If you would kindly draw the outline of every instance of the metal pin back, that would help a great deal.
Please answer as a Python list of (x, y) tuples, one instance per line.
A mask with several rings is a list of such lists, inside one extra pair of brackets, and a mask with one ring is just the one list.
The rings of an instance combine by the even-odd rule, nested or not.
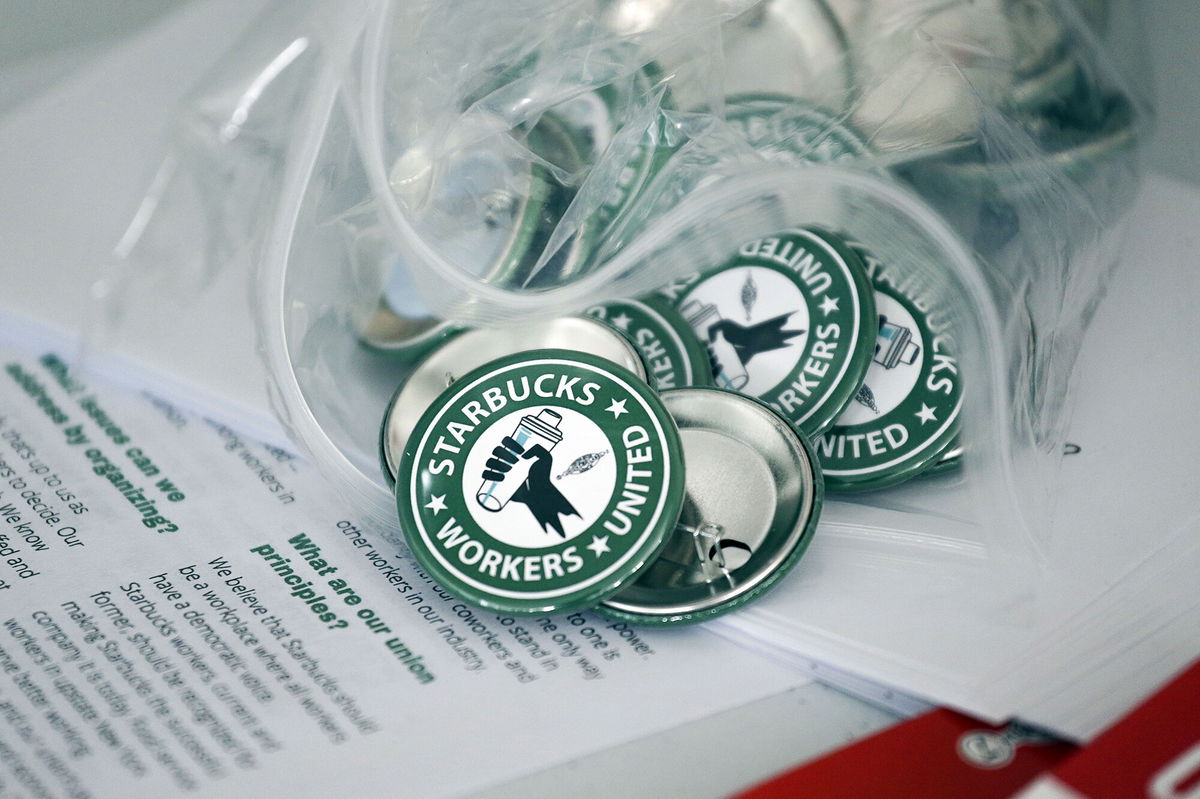
[(647, 566), (632, 582), (597, 608), (605, 616), (641, 624), (684, 624), (702, 621), (741, 607), (771, 588), (797, 563), (813, 537), (823, 498), (823, 481), (810, 444), (781, 416), (757, 400), (719, 389), (687, 388), (662, 392), (661, 398), (679, 427), (686, 472), (684, 506), (674, 533), (659, 557)]

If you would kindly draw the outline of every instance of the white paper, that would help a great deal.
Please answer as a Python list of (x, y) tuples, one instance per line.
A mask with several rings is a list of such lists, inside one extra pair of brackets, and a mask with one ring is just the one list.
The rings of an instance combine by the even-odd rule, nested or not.
[(191, 793), (214, 796), (443, 795), (478, 788), (774, 693), (804, 680), (702, 630), (636, 630), (585, 614), (513, 620), (478, 610), (447, 596), (412, 563), (391, 530), (366, 530), (330, 495), (315, 472), (284, 450), (259, 444), (220, 424), (182, 411), (166, 398), (131, 394), (80, 381), (50, 355), (26, 355), (0, 343), (0, 793), (123, 797)]
[(1089, 739), (1200, 652), (1198, 627), (1200, 547), (1193, 545), (1200, 522), (1200, 473), (1194, 464), (1200, 441), (1194, 398), (1200, 395), (1200, 357), (1194, 344), (1200, 332), (1194, 305), (1200, 296), (1200, 273), (1195, 268), (1195, 220), (1200, 217), (1200, 191), (1161, 177), (1150, 178), (1135, 207), (1122, 264), (1084, 342), (1075, 395), (1077, 406), (1069, 436), (1082, 450), (1064, 459), (1058, 509), (1047, 541), (1045, 570), (1029, 574), (1029, 591), (1002, 605), (988, 588), (996, 566), (981, 558), (973, 570), (965, 558), (892, 557), (878, 546), (864, 547), (849, 536), (819, 535), (793, 577), (761, 603), (721, 622), (788, 652), (812, 658), (996, 722), (1018, 714), (1072, 738)]
[[(1064, 464), (1065, 494), (1059, 521), (1072, 535), (1057, 538), (1062, 567), (1041, 579), (1042, 592), (1015, 608), (995, 603), (987, 590), (985, 553), (931, 535), (920, 559), (880, 548), (881, 530), (837, 537), (820, 535), (795, 572), (763, 605), (735, 617), (742, 630), (807, 658), (817, 658), (997, 720), (1020, 706), (1059, 720), (1063, 731), (1082, 736), (1147, 689), (1181, 654), (1153, 662), (1153, 668), (1109, 666), (1097, 640), (1063, 633), (1075, 622), (1103, 626), (1090, 609), (1097, 596), (1116, 597), (1097, 606), (1112, 616), (1139, 598), (1108, 590), (1149, 556), (1170, 530), (1179, 530), (1200, 491), (1193, 462), (1199, 427), (1188, 413), (1197, 390), (1194, 301), (1197, 296), (1195, 221), (1200, 212), (1196, 190), (1154, 178), (1143, 193), (1129, 248), (1129, 265), (1096, 322), (1081, 363), (1094, 374), (1095, 391), (1080, 394), (1076, 434), (1085, 452)], [(168, 109), (249, 15), (245, 5), (222, 1), (191, 5), (186, 14), (135, 39), (1, 120), (0, 143), (8, 157), (0, 159), (0, 202), (9, 212), (0, 221), (0, 273), (7, 292), (3, 304), (72, 330), (90, 306), (87, 291), (97, 263), (132, 213), (155, 162)], [(244, 276), (230, 271), (198, 298), (186, 314), (138, 294), (139, 313), (122, 326), (120, 348), (165, 374), (266, 411), (259, 365), (246, 341), (253, 335), (245, 305)], [(1077, 678), (1043, 704), (1034, 698), (1055, 686), (1066, 641), (1109, 677), (1096, 683)], [(192, 388), (178, 398), (236, 422), (237, 403), (218, 408)], [(1171, 647), (1138, 639), (1139, 651), (1153, 655)], [(203, 349), (189, 346), (197, 335), (214, 335)], [(1093, 711), (1087, 721), (1077, 717), (1081, 701)], [(271, 424), (260, 424), (255, 435), (269, 438)], [(1136, 580), (1153, 593), (1155, 580)]]

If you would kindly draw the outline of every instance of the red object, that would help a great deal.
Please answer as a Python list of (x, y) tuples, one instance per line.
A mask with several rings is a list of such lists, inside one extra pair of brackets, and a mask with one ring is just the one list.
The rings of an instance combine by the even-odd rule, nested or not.
[(1130, 714), (1103, 733), (1075, 756), (1018, 795), (1024, 798), (1083, 797), (1093, 799), (1200, 799), (1200, 661), (1197, 661)]
[(773, 799), (777, 797), (801, 797), (811, 799), (1005, 799), (1045, 771), (1065, 760), (1077, 749), (1072, 745), (1051, 739), (1017, 723), (995, 727), (945, 709), (937, 709), (903, 723), (766, 782), (740, 795), (740, 799)]

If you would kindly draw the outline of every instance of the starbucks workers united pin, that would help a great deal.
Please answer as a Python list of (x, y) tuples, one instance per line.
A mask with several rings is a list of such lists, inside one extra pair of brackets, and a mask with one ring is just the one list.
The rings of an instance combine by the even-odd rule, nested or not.
[(483, 607), (509, 613), (541, 613), (590, 607), (611, 594), (659, 553), (678, 519), (683, 499), (684, 478), (678, 429), (656, 394), (633, 374), (599, 357), (564, 350), (537, 350), (495, 360), (456, 380), (423, 415), (403, 454), (395, 493), (403, 532), (417, 559), (449, 589)]
[(625, 299), (608, 301), (589, 308), (587, 314), (604, 321), (619, 331), (638, 349), (645, 363), (648, 381), (659, 391), (680, 387), (712, 384), (711, 366), (708, 355), (691, 328), (675, 309), (658, 297), (651, 296), (640, 300)]
[(860, 258), (837, 237), (824, 232), (798, 229), (744, 244), (729, 262), (711, 271), (688, 278), (663, 290), (711, 352), (716, 386), (755, 397), (769, 404), (805, 434), (816, 435), (827, 429), (855, 395), (869, 363), (874, 339), (874, 300)]
[(749, 144), (769, 161), (789, 165), (805, 163), (829, 163), (870, 157), (871, 152), (865, 138), (847, 126), (831, 113), (805, 103), (798, 98), (768, 93), (750, 93), (727, 97), (726, 121), (745, 138)]
[(916, 288), (916, 283), (890, 271), (864, 251), (874, 287), (878, 325), (870, 368), (851, 405), (837, 418), (834, 427), (814, 442), (828, 489), (835, 491), (869, 490), (890, 486), (938, 467), (941, 458), (954, 453), (962, 396), (957, 355), (953, 338), (944, 315), (937, 313), (937, 304)]

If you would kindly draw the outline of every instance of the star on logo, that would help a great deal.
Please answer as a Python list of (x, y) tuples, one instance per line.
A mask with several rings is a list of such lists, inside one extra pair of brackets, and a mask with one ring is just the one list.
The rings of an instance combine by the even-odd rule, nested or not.
[(921, 421), (922, 427), (926, 422), (937, 421), (934, 409), (922, 402), (921, 410), (915, 414)]
[(623, 399), (619, 401), (614, 399), (610, 404), (606, 411), (612, 413), (615, 419), (619, 418), (621, 415), (630, 412), (624, 407), (627, 400)]
[(445, 494), (441, 495), (433, 495), (431, 501), (423, 506), (424, 508), (432, 510), (433, 514), (436, 516), (441, 512), (439, 511), (446, 509), (447, 507), (444, 501)]
[(593, 536), (592, 541), (586, 548), (594, 552), (597, 558), (603, 554), (611, 551), (608, 545), (608, 536), (601, 537)]
[(632, 320), (629, 316), (622, 312), (619, 316), (614, 317), (611, 322), (614, 326), (623, 331), (627, 331)]
[(839, 310), (837, 299), (827, 295), (821, 302), (820, 307), (824, 315), (827, 316), (832, 312)]

